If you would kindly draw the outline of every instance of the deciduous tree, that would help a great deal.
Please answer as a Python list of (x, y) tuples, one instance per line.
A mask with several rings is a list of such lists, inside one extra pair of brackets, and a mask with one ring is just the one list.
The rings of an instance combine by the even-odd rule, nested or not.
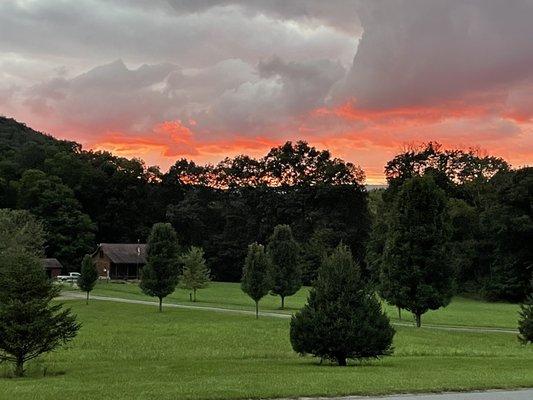
[(254, 242), (248, 248), (248, 253), (245, 260), (245, 265), (243, 271), (243, 275), (241, 283), (241, 288), (248, 296), (254, 300), (256, 312), (256, 319), (259, 315), (259, 301), (269, 292), (272, 287), (273, 282), (272, 277), (271, 264), (269, 259), (266, 254), (263, 246)]
[(299, 259), (299, 247), (293, 236), (290, 226), (286, 225), (279, 225), (274, 228), (273, 233), (269, 240), (267, 248), (267, 253), (272, 263), (273, 284), (272, 293), (281, 297), (281, 309), (283, 309), (285, 297), (295, 294), (302, 286), (302, 278), (301, 265)]
[(82, 261), (81, 269), (81, 273), (78, 279), (77, 284), (80, 290), (86, 292), (86, 304), (88, 304), (89, 298), (89, 294), (93, 289), (98, 279), (98, 272), (94, 263), (90, 255), (85, 255)]
[(197, 290), (207, 287), (211, 280), (210, 275), (210, 271), (206, 264), (203, 251), (201, 248), (192, 246), (186, 254), (181, 258), (183, 266), (183, 269), (179, 279), (180, 285), (181, 287), (192, 291), (192, 301), (196, 303), (196, 294)]
[(152, 228), (148, 241), (147, 258), (147, 264), (142, 268), (140, 287), (145, 294), (159, 298), (159, 311), (162, 312), (162, 303), (163, 299), (174, 291), (178, 283), (179, 271), (179, 248), (176, 233), (170, 224), (166, 223), (156, 223)]
[(406, 180), (401, 187), (391, 212), (390, 225), (387, 234), (380, 274), (380, 292), (390, 304), (410, 311), (414, 314), (417, 326), (421, 327), (421, 317), (425, 312), (445, 306), (450, 302), (453, 292), (453, 269), (447, 258), (446, 249), (449, 228), (447, 221), (445, 193), (435, 183), (431, 175), (417, 176)]

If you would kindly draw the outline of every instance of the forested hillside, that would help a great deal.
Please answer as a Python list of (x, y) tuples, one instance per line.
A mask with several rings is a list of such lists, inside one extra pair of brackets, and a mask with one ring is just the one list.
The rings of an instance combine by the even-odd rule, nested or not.
[(226, 159), (215, 165), (199, 165), (184, 159), (179, 160), (164, 174), (156, 167), (147, 167), (141, 160), (120, 158), (106, 152), (84, 151), (78, 143), (58, 140), (34, 131), (12, 119), (0, 118), (0, 208), (20, 208), (29, 210), (43, 221), (47, 232), (47, 256), (56, 257), (69, 269), (79, 269), (82, 256), (93, 251), (98, 242), (145, 242), (153, 223), (170, 222), (177, 231), (180, 245), (184, 250), (193, 245), (204, 249), (208, 264), (216, 279), (234, 281), (240, 280), (248, 244), (255, 242), (265, 243), (277, 224), (289, 224), (300, 246), (304, 283), (312, 283), (321, 259), (341, 242), (349, 246), (367, 278), (373, 278), (378, 286), (382, 280), (383, 256), (394, 243), (395, 204), (404, 183), (418, 176), (429, 176), (446, 195), (446, 216), (440, 241), (446, 248), (446, 261), (454, 272), (455, 292), (476, 292), (489, 299), (522, 300), (531, 289), (533, 250), (533, 168), (512, 169), (503, 159), (479, 154), (473, 151), (445, 150), (433, 143), (399, 154), (384, 167), (389, 188), (371, 191), (369, 197), (364, 185), (364, 171), (353, 165), (332, 157), (327, 150), (317, 150), (304, 142), (290, 143), (274, 148), (260, 160), (245, 155)]
[(367, 194), (363, 185), (364, 173), (352, 164), (331, 157), (328, 151), (319, 151), (302, 142), (286, 144), (270, 151), (264, 158), (257, 160), (244, 156), (224, 160), (216, 166), (203, 166), (181, 159), (166, 173), (161, 173), (158, 168), (146, 166), (141, 160), (120, 158), (105, 152), (84, 151), (77, 143), (61, 141), (34, 131), (12, 119), (0, 118), (0, 207), (27, 209), (43, 220), (48, 236), (46, 252), (48, 257), (56, 257), (70, 269), (78, 269), (83, 255), (92, 251), (98, 242), (128, 242), (145, 241), (153, 223), (163, 221), (171, 222), (177, 230), (181, 246), (197, 245), (204, 248), (209, 265), (216, 278), (222, 280), (240, 280), (247, 245), (255, 241), (264, 242), (277, 224), (289, 224), (302, 248), (302, 260), (306, 283), (310, 282), (323, 255), (342, 241), (350, 246), (357, 260), (364, 264), (365, 243), (370, 229), (370, 218), (367, 206)]

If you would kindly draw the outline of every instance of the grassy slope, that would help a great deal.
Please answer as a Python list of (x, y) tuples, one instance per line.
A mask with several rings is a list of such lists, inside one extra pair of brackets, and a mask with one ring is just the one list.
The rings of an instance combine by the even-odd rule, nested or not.
[[(498, 333), (491, 334), (452, 332), (399, 327), (395, 342), (396, 351), (394, 356), (360, 366), (341, 368), (327, 364), (318, 366), (315, 359), (299, 357), (292, 352), (288, 338), (288, 321), (272, 318), (263, 318), (257, 321), (251, 316), (178, 309), (168, 309), (159, 315), (154, 307), (94, 301), (87, 306), (81, 301), (71, 301), (71, 305), (84, 325), (79, 335), (70, 346), (47, 356), (30, 366), (28, 378), (18, 379), (0, 378), (0, 398), (24, 400), (69, 398), (84, 399), (215, 399), (272, 397), (306, 395), (329, 395), (495, 388), (510, 388), (533, 385), (533, 347), (526, 348), (519, 345), (514, 335)], [(49, 376), (42, 378), (43, 367), (48, 369)]]
[[(494, 327), (516, 329), (517, 323), (519, 306), (506, 303), (490, 303), (456, 296), (447, 308), (429, 312), (423, 316), (423, 323), (430, 324), (462, 326)], [(227, 283), (213, 282), (211, 286), (198, 292), (198, 300), (197, 305), (205, 305), (229, 308), (253, 310), (253, 303), (240, 289), (240, 285), (235, 283)], [(102, 283), (98, 284), (93, 293), (97, 295), (147, 300), (155, 300), (143, 294), (135, 284)], [(286, 299), (287, 314), (293, 312), (303, 306), (306, 300), (308, 289), (304, 288), (295, 295)], [(178, 289), (170, 296), (166, 298), (164, 302), (190, 304), (188, 291)], [(279, 311), (279, 297), (267, 296), (260, 302), (260, 308), (265, 311)], [(393, 321), (398, 321), (397, 311), (393, 307), (385, 306), (386, 310)], [(405, 310), (402, 316), (404, 322), (411, 322), (411, 316)]]

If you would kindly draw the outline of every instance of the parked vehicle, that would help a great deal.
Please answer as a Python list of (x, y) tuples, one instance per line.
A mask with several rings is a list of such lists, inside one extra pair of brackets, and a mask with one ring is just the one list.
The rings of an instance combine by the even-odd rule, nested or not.
[(78, 279), (81, 274), (77, 272), (70, 272), (69, 275), (61, 275), (57, 276), (58, 281), (67, 282), (75, 283)]

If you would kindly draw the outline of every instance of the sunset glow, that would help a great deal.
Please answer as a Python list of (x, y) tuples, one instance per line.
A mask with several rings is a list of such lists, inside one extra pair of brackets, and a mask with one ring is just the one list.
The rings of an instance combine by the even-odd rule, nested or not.
[[(13, 1), (0, 3), (0, 114), (13, 117), (40, 131), (82, 143), (85, 148), (110, 151), (121, 156), (141, 158), (149, 165), (159, 165), (164, 171), (180, 157), (208, 164), (243, 153), (258, 157), (287, 140), (303, 140), (361, 166), (366, 172), (368, 183), (383, 183), (383, 165), (406, 144), (437, 140), (446, 147), (475, 148), (507, 159), (514, 166), (531, 165), (533, 156), (533, 26), (525, 16), (532, 6), (530, 2), (517, 2), (516, 7), (506, 7), (503, 1), (487, 8), (485, 1), (473, 1), (467, 6), (454, 2), (375, 2), (347, 1), (329, 9), (313, 1), (282, 7), (276, 2), (215, 1), (211, 2), (153, 1), (80, 2), (70, 11), (60, 11), (58, 3)], [(13, 34), (30, 24), (34, 27), (31, 38)], [(66, 23), (57, 24), (58, 14)]]

